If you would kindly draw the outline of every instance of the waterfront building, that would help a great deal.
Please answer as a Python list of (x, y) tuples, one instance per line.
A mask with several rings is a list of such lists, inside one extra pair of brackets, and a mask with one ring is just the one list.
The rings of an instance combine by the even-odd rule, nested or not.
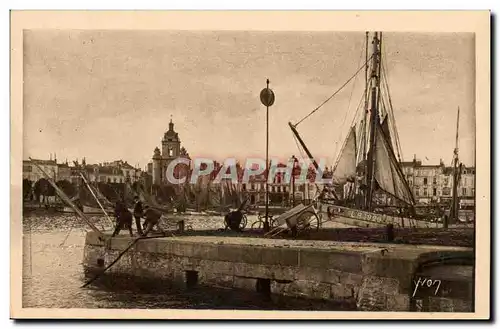
[[(402, 168), (413, 194), (417, 204), (447, 204), (451, 203), (453, 182), (453, 166), (446, 166), (442, 160), (436, 165), (423, 164), (422, 161), (418, 160), (414, 157), (413, 161), (402, 162)], [(475, 189), (475, 167), (462, 166), (457, 193), (460, 200), (461, 207), (474, 207)]]

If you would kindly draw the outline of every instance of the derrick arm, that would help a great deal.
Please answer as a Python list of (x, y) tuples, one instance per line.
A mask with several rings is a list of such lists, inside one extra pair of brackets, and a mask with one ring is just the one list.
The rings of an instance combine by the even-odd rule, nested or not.
[[(317, 172), (321, 172), (318, 164), (317, 163), (309, 150), (300, 136), (294, 125), (290, 122), (288, 123), (292, 131), (297, 139), (309, 158), (312, 162)], [(334, 194), (335, 199), (339, 199), (337, 195), (334, 190), (332, 190), (333, 196)]]

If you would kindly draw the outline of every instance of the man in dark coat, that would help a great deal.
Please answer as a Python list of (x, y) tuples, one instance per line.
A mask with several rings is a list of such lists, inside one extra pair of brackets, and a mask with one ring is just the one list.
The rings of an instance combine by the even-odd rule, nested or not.
[(118, 235), (122, 228), (123, 229), (128, 228), (131, 237), (133, 237), (132, 226), (132, 219), (133, 221), (132, 215), (124, 203), (125, 202), (118, 201), (115, 206), (115, 210), (114, 212), (116, 219), (116, 224), (115, 229), (112, 235), (112, 237)]
[(147, 235), (153, 228), (155, 226), (157, 227), (159, 231), (165, 235), (165, 233), (159, 225), (162, 214), (158, 211), (154, 209), (150, 208), (146, 205), (144, 208), (144, 213), (143, 217), (145, 218), (144, 227), (144, 231), (142, 235), (143, 236), (147, 236)]
[(143, 233), (141, 223), (141, 218), (143, 215), (143, 205), (138, 196), (135, 196), (134, 199), (135, 204), (134, 207), (133, 213), (135, 220), (137, 231), (139, 235), (142, 235)]

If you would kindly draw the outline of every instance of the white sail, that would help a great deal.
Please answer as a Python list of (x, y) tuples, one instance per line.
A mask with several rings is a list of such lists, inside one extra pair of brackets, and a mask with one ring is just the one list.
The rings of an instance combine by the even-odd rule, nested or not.
[(356, 175), (356, 140), (355, 127), (352, 127), (344, 145), (337, 160), (336, 164), (333, 170), (333, 181), (335, 184), (344, 185), (348, 180), (352, 180)]
[(390, 143), (385, 136), (381, 124), (377, 123), (375, 134), (376, 135), (375, 154), (375, 161), (374, 178), (381, 189), (398, 199), (413, 206), (414, 202), (413, 196), (410, 190), (395, 156)]

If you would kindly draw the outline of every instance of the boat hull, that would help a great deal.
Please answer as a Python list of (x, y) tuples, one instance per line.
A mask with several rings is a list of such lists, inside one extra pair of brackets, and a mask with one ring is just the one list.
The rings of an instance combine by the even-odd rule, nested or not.
[[(91, 207), (87, 206), (83, 206), (83, 212), (84, 214), (95, 215), (101, 215), (103, 214), (103, 210), (99, 208)], [(63, 207), (58, 210), (58, 212), (65, 213), (75, 213), (75, 211), (70, 207)], [(112, 211), (108, 209), (106, 212), (108, 215), (112, 213)]]
[(327, 216), (333, 221), (357, 227), (384, 227), (390, 224), (397, 228), (399, 227), (434, 228), (441, 228), (443, 227), (442, 223), (418, 220), (411, 218), (391, 216), (390, 215), (374, 213), (335, 205), (322, 204), (320, 209), (322, 214)]

